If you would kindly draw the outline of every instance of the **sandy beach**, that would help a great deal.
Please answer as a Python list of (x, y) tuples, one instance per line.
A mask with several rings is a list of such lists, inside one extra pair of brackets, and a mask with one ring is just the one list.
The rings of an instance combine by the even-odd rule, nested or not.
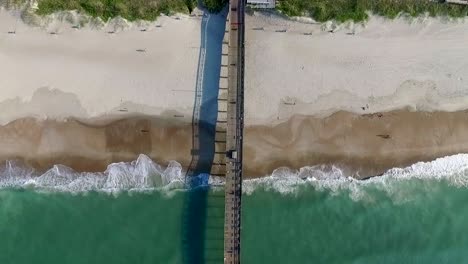
[[(256, 13), (247, 17), (245, 105), (246, 114), (244, 175), (249, 178), (267, 176), (280, 166), (295, 169), (319, 165), (340, 167), (345, 175), (361, 178), (382, 174), (389, 169), (454, 154), (468, 152), (468, 115), (465, 111), (468, 107), (468, 65), (462, 58), (468, 57), (468, 22), (429, 18), (388, 20), (374, 16), (364, 24), (304, 23)], [(1, 10), (0, 18), (0, 160), (20, 160), (40, 170), (45, 170), (56, 164), (62, 164), (79, 171), (103, 171), (110, 163), (135, 160), (142, 153), (162, 165), (174, 160), (187, 167), (191, 159), (192, 137), (191, 123), (200, 51), (201, 18), (196, 16), (162, 17), (153, 23), (127, 24), (123, 28), (110, 24), (98, 28), (86, 26), (77, 30), (68, 22), (55, 18), (39, 27), (26, 25), (9, 12)], [(17, 34), (8, 34), (13, 28)]]
[[(123, 28), (110, 24), (99, 29), (88, 26), (78, 29), (72, 28), (73, 24), (58, 18), (52, 19), (41, 27), (32, 27), (25, 24), (10, 12), (0, 10), (0, 88), (0, 124), (6, 124), (14, 120), (27, 117), (61, 119), (71, 117), (90, 120), (107, 120), (122, 116), (135, 114), (156, 115), (167, 117), (177, 116), (187, 121), (191, 120), (194, 100), (193, 96), (195, 88), (200, 47), (200, 24), (201, 18), (188, 16), (162, 17), (157, 21), (140, 25), (130, 23)], [(17, 33), (13, 35), (6, 32), (13, 30)]]
[(353, 24), (316, 23), (305, 18), (300, 22), (285, 19), (266, 13), (256, 13), (247, 17), (246, 58), (246, 87), (245, 106), (247, 127), (245, 145), (247, 175), (268, 175), (276, 168), (284, 166), (295, 169), (322, 164), (335, 165), (343, 169), (345, 175), (361, 178), (378, 175), (391, 168), (408, 166), (418, 161), (428, 161), (436, 158), (468, 151), (467, 140), (464, 135), (468, 102), (468, 65), (462, 58), (468, 56), (468, 47), (462, 43), (468, 42), (468, 22), (464, 20), (450, 20), (446, 18), (399, 18), (391, 20), (373, 16), (365, 23)]
[(282, 19), (275, 16), (258, 13), (247, 17), (246, 44), (246, 120), (248, 124), (267, 124), (272, 121), (283, 122), (297, 114), (324, 117), (341, 110), (361, 114), (367, 114), (408, 108), (413, 111), (454, 111), (466, 109), (468, 105), (468, 64), (461, 58), (468, 57), (468, 48), (465, 44), (468, 40), (468, 21), (448, 21), (444, 18), (425, 18), (413, 19), (401, 18), (390, 20), (379, 17), (372, 17), (364, 25), (348, 23), (342, 25), (301, 23)]

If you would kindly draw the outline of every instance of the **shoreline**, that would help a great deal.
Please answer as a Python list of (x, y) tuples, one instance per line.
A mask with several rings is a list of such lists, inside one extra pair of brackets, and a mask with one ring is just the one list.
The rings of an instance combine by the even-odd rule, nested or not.
[(131, 118), (116, 120), (105, 125), (91, 125), (72, 119), (65, 121), (45, 120), (41, 121), (31, 118), (20, 119), (0, 127), (0, 160), (18, 160), (40, 171), (45, 171), (58, 164), (67, 166), (77, 171), (84, 172), (102, 172), (110, 163), (133, 161), (141, 154), (147, 155), (152, 159), (163, 165), (175, 160), (185, 167), (190, 163), (190, 151), (192, 143), (192, 125), (185, 122), (179, 122), (162, 118), (141, 116)]
[[(326, 118), (319, 118), (308, 116), (296, 116), (284, 123), (269, 126), (263, 125), (245, 126), (244, 164), (245, 178), (257, 178), (270, 175), (276, 168), (287, 167), (294, 170), (309, 166), (336, 167), (343, 170), (345, 175), (360, 179), (379, 175), (393, 168), (409, 166), (420, 161), (430, 161), (445, 156), (468, 152), (468, 115), (467, 111), (453, 112), (412, 112), (400, 110), (391, 112), (368, 115), (358, 115), (347, 112), (338, 112)], [(118, 120), (102, 126), (88, 125), (74, 120), (62, 121), (26, 119), (18, 120), (0, 128), (0, 161), (19, 159), (39, 170), (46, 170), (57, 164), (64, 165), (81, 172), (103, 172), (110, 163), (135, 160), (139, 154), (144, 154), (159, 164), (164, 166), (173, 160), (179, 162), (185, 170), (190, 162), (190, 151), (192, 147), (192, 127), (190, 123), (168, 121), (163, 118), (141, 117)]]
[(428, 161), (450, 155), (468, 152), (468, 137), (464, 134), (468, 129), (468, 115), (467, 111), (453, 112), (413, 112), (401, 110), (390, 112), (366, 115), (358, 115), (347, 112), (338, 112), (326, 118), (318, 118), (307, 116), (296, 116), (284, 123), (272, 126), (254, 126), (246, 128), (245, 146), (246, 173), (253, 173), (267, 176), (274, 169), (284, 166), (296, 169), (307, 166), (324, 165), (341, 167), (347, 175), (360, 179), (379, 175), (395, 167), (405, 167), (420, 161)]

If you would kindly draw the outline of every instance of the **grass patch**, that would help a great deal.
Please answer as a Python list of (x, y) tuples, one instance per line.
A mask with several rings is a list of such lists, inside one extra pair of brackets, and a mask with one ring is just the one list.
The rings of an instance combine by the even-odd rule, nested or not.
[(203, 5), (207, 8), (208, 11), (216, 13), (220, 12), (229, 1), (230, 0), (202, 0)]
[(308, 16), (312, 17), (316, 20), (322, 22), (330, 20), (335, 20), (343, 22), (347, 20), (362, 21), (368, 18), (367, 11), (389, 18), (394, 18), (400, 14), (406, 14), (415, 17), (428, 12), (432, 16), (464, 17), (468, 15), (468, 6), (435, 2), (427, 0), (282, 0), (278, 2), (277, 9), (288, 16)]
[[(131, 21), (142, 19), (151, 21), (156, 19), (159, 15), (164, 14), (168, 15), (176, 13), (191, 13), (197, 6), (199, 0), (39, 0), (37, 14), (42, 15), (46, 15), (61, 11), (77, 10), (78, 12), (101, 18), (105, 21), (115, 17), (120, 16)], [(200, 0), (201, 3), (208, 11), (216, 13), (222, 10), (230, 0)], [(0, 0), (0, 5), (11, 8), (27, 3), (27, 0)]]
[(26, 4), (27, 0), (0, 0), (0, 6), (4, 7), (8, 9), (21, 7), (22, 5)]
[(190, 13), (196, 6), (196, 0), (40, 0), (38, 6), (37, 14), (44, 15), (51, 14), (58, 11), (73, 10), (91, 15), (93, 17), (98, 17), (106, 21), (111, 18), (120, 16), (131, 21), (140, 19), (154, 21), (159, 15), (164, 14), (168, 15), (179, 12), (184, 13)]

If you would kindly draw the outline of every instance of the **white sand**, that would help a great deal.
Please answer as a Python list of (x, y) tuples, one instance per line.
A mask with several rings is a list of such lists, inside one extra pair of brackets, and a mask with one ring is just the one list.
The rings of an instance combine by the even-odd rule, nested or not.
[[(73, 29), (69, 23), (56, 21), (41, 27), (32, 27), (24, 24), (10, 13), (0, 9), (0, 125), (22, 117), (57, 118), (77, 117), (90, 120), (94, 118), (101, 119), (116, 115), (126, 115), (138, 113), (173, 117), (177, 111), (188, 119), (192, 114), (200, 45), (200, 36), (201, 18), (184, 16), (174, 17), (162, 17), (156, 22), (124, 29), (110, 25), (98, 30), (89, 28)], [(146, 52), (137, 52), (136, 49), (146, 49)], [(8, 34), (8, 32), (16, 29), (16, 34)], [(147, 28), (147, 32), (141, 32), (142, 28)], [(106, 33), (116, 30), (115, 34)], [(52, 36), (50, 32), (58, 32)]]
[[(402, 18), (392, 21), (374, 17), (365, 25), (340, 25), (296, 22), (258, 14), (247, 18), (246, 83), (246, 112), (247, 124), (286, 120), (295, 114), (313, 115), (321, 118), (339, 110), (361, 113), (370, 113), (405, 108), (416, 110), (459, 110), (468, 108), (468, 63), (464, 58), (468, 58), (468, 23), (462, 21), (446, 22), (440, 19), (423, 18), (410, 22)], [(189, 120), (192, 113), (200, 44), (200, 18), (183, 16), (179, 20), (172, 17), (162, 17), (156, 22), (124, 29), (113, 24), (97, 30), (88, 28), (73, 29), (69, 23), (53, 21), (40, 28), (28, 26), (6, 11), (0, 11), (0, 125), (23, 117), (52, 118), (60, 119), (72, 116), (89, 120), (139, 113), (172, 117), (180, 114)], [(135, 52), (138, 49), (147, 49), (144, 53)], [(335, 33), (328, 33), (327, 29), (335, 29)], [(16, 35), (6, 33), (16, 29)], [(140, 32), (144, 27), (148, 32)], [(265, 30), (252, 30), (261, 27)], [(288, 32), (275, 32), (284, 29)], [(60, 33), (53, 36), (50, 32)], [(115, 34), (106, 33), (115, 30)]]
[[(401, 18), (393, 21), (373, 16), (364, 26), (349, 24), (338, 27), (332, 23), (320, 24), (294, 22), (264, 15), (247, 16), (246, 57), (246, 120), (248, 124), (257, 123), (268, 123), (272, 120), (284, 121), (295, 114), (313, 115), (320, 117), (327, 116), (339, 109), (359, 113), (371, 113), (404, 108), (429, 111), (435, 110), (454, 111), (468, 108), (468, 21), (444, 21), (444, 19), (422, 18), (411, 20)], [(335, 29), (335, 33), (328, 33), (329, 29)], [(287, 32), (277, 32), (286, 28)]]

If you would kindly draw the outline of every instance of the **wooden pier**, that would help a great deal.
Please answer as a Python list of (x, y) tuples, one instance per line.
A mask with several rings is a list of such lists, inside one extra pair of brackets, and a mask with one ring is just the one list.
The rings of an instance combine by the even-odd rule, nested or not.
[(227, 80), (226, 113), (227, 122), (226, 127), (226, 158), (225, 209), (224, 242), (224, 263), (229, 264), (235, 264), (240, 263), (241, 241), (241, 206), (242, 184), (242, 144), (243, 146), (244, 108), (244, 41), (245, 31), (244, 26), (245, 16), (245, 0), (230, 0), (227, 30), (228, 40), (228, 63), (227, 72), (228, 76)]

